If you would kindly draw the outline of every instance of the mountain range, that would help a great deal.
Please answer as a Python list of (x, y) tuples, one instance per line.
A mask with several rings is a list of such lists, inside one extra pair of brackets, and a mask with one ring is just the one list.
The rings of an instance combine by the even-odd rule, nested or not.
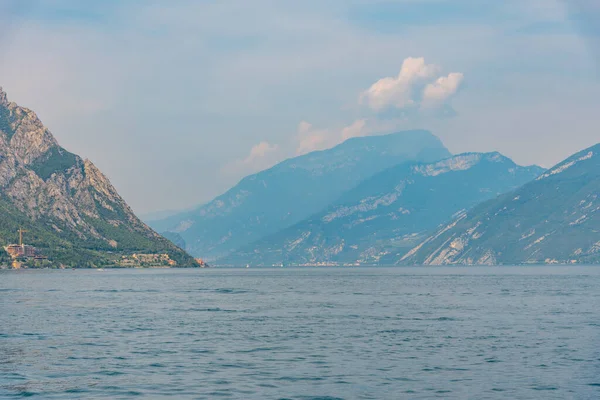
[(18, 255), (16, 244), (19, 230), (25, 234), (25, 243), (33, 246), (54, 265), (82, 267), (119, 266), (200, 266), (186, 251), (222, 265), (331, 265), (449, 265), (483, 265), (577, 263), (600, 264), (600, 143), (570, 157), (548, 170), (535, 166), (520, 166), (498, 152), (451, 154), (437, 137), (424, 129), (385, 135), (352, 138), (335, 147), (295, 157), (245, 178), (227, 192), (204, 205), (148, 223), (154, 230), (136, 216), (104, 174), (91, 162), (63, 149), (33, 111), (10, 102), (0, 87), (0, 248), (0, 268)]
[(193, 255), (210, 260), (225, 256), (244, 246), (289, 227), (320, 211), (335, 201), (344, 193), (378, 172), (407, 161), (432, 162), (448, 157), (450, 153), (436, 136), (427, 131), (418, 130), (380, 136), (352, 138), (331, 149), (314, 152), (284, 161), (267, 170), (248, 176), (227, 192), (212, 201), (193, 210), (156, 221), (147, 221), (151, 226), (171, 239), (185, 245), (187, 250)]
[(424, 235), (462, 210), (466, 210), (484, 201), (516, 188), (540, 175), (544, 170), (538, 166), (522, 167), (498, 153), (465, 153), (430, 163), (405, 162), (378, 173), (343, 194), (328, 207), (291, 227), (249, 245), (218, 261), (224, 264), (240, 265), (246, 262), (255, 265), (294, 264), (383, 264), (392, 263), (408, 251)]
[(33, 111), (8, 101), (6, 93), (0, 87), (0, 208), (2, 215), (0, 219), (0, 247), (17, 242), (17, 230), (26, 229), (25, 242), (36, 247), (57, 264), (82, 267), (87, 266), (118, 265), (122, 263), (136, 264), (144, 253), (144, 263), (163, 262), (168, 265), (197, 266), (195, 260), (182, 250), (158, 234), (136, 217), (132, 210), (120, 196), (110, 182), (94, 164), (62, 148)]
[(445, 265), (449, 264), (480, 265), (576, 263), (600, 264), (600, 171), (600, 143), (566, 159), (532, 181), (515, 190), (483, 203), (461, 214), (431, 233), (399, 261), (403, 264)]

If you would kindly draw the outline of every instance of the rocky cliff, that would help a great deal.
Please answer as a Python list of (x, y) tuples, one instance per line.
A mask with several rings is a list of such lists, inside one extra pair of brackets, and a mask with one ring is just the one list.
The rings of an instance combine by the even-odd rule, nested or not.
[(6, 93), (0, 88), (0, 207), (5, 211), (0, 226), (0, 244), (14, 242), (17, 227), (23, 227), (30, 231), (27, 237), (31, 244), (41, 248), (58, 262), (78, 266), (82, 263), (92, 265), (107, 265), (117, 263), (119, 258), (133, 252), (166, 252), (180, 265), (194, 265), (193, 259), (180, 249), (159, 235), (138, 219), (107, 178), (89, 160), (85, 160), (61, 147), (33, 111), (8, 101)]

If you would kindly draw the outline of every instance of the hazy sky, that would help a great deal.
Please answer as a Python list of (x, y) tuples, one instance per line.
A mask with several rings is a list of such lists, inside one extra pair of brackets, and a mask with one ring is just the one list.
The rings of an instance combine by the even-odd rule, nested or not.
[(216, 0), (115, 0), (93, 1), (67, 0), (0, 0), (0, 82), (12, 100), (35, 110), (65, 148), (94, 161), (137, 212), (184, 208), (210, 200), (244, 176), (290, 156), (333, 145), (348, 137), (415, 128), (430, 128), (453, 152), (498, 150), (520, 163), (549, 166), (581, 148), (600, 142), (600, 3), (596, 0)]

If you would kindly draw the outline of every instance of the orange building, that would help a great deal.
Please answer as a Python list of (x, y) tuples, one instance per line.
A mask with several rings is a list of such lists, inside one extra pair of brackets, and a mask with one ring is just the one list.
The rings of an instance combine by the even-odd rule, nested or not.
[(32, 246), (28, 245), (22, 245), (12, 244), (5, 247), (5, 251), (13, 258), (18, 258), (20, 257), (33, 258), (39, 255), (36, 248)]

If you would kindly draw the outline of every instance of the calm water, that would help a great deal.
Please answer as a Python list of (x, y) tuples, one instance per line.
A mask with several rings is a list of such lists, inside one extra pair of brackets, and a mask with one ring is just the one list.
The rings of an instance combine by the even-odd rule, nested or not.
[(405, 398), (484, 399), (600, 399), (600, 268), (521, 267), (515, 268), (357, 268), (160, 270), (91, 271), (0, 271), (0, 398), (33, 396), (46, 399), (147, 398), (202, 399), (226, 398), (245, 399), (401, 399)]

